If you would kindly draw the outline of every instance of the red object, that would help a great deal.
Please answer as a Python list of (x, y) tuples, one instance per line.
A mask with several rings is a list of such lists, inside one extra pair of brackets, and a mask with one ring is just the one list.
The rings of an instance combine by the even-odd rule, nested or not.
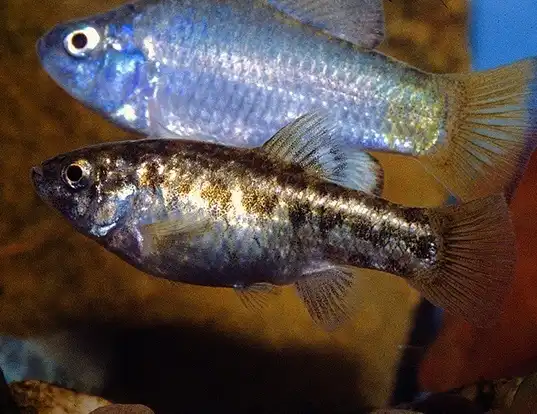
[(517, 375), (524, 375), (537, 371), (537, 154), (534, 153), (512, 201), (510, 208), (515, 228), (517, 243), (517, 255), (516, 276), (513, 288), (505, 303), (503, 312), (498, 324), (490, 328), (475, 328), (459, 318), (446, 314), (439, 336), (429, 350), (420, 368), (419, 379), (421, 387), (425, 390), (436, 392), (443, 391), (475, 382), (482, 378), (492, 379)]

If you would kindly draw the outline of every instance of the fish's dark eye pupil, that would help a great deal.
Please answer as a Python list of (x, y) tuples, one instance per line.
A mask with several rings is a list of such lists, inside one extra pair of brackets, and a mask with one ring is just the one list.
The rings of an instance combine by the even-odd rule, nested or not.
[(88, 41), (87, 36), (83, 33), (76, 33), (72, 38), (72, 42), (73, 46), (77, 49), (82, 49), (87, 45)]
[(68, 167), (66, 171), (66, 176), (69, 181), (74, 182), (78, 182), (82, 178), (83, 174), (82, 168), (80, 166), (76, 165), (73, 164)]

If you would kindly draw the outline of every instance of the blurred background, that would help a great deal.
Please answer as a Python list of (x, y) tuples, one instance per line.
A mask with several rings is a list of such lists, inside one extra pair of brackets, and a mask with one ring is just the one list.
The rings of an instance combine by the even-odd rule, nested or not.
[[(491, 372), (489, 359), (475, 360), (486, 340), (488, 353), (496, 346), (502, 347), (495, 355), (499, 360), (509, 349), (504, 342), (493, 342), (503, 335), (475, 332), (463, 322), (446, 318), (439, 336), (421, 364), (422, 355), (440, 323), (436, 309), (422, 302), (403, 280), (371, 271), (363, 284), (363, 303), (352, 322), (330, 335), (313, 325), (291, 288), (262, 312), (247, 311), (232, 291), (167, 283), (142, 274), (82, 236), (36, 197), (29, 179), (30, 167), (52, 156), (84, 145), (127, 138), (126, 132), (117, 129), (67, 95), (40, 69), (35, 52), (35, 40), (56, 23), (108, 10), (122, 1), (6, 0), (0, 10), (0, 85), (3, 95), (0, 104), (0, 334), (0, 364), (9, 380), (32, 378), (54, 380), (84, 391), (91, 391), (119, 401), (145, 403), (158, 413), (202, 411), (216, 408), (238, 412), (358, 412), (410, 397), (421, 388), (442, 389), (485, 375), (502, 375), (530, 353), (529, 346), (517, 354), (516, 361), (504, 358)], [(511, 38), (511, 30), (524, 28), (515, 17), (507, 19), (505, 4), (531, 6), (531, 0), (485, 0), (468, 5), (464, 0), (394, 0), (385, 2), (388, 37), (380, 50), (430, 72), (461, 72), (471, 69), (468, 41), (471, 35), (475, 69), (505, 63), (531, 53), (531, 47), (521, 50), (512, 46), (530, 43), (527, 33)], [(442, 187), (415, 162), (387, 155), (380, 157), (386, 173), (385, 197), (400, 203), (419, 206), (442, 204), (448, 198)], [(537, 192), (535, 188), (537, 169), (534, 161), (513, 204), (517, 230), (521, 230), (522, 273), (533, 274), (536, 267), (531, 252), (537, 242), (531, 238), (537, 229)], [(520, 327), (520, 297), (515, 295), (502, 329), (513, 330), (513, 313)], [(536, 315), (532, 295), (526, 294), (528, 315)], [(498, 4), (495, 14), (487, 14), (484, 4)], [(469, 9), (472, 13), (472, 31), (468, 34)], [(537, 338), (535, 327), (525, 338)], [(536, 29), (524, 29), (535, 37)]]

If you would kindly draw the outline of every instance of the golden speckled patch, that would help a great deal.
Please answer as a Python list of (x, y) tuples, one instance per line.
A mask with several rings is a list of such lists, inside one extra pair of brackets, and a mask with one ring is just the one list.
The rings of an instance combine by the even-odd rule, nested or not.
[(179, 195), (185, 195), (189, 193), (192, 187), (192, 183), (186, 180), (183, 180), (176, 185), (176, 190)]
[(226, 212), (228, 211), (231, 205), (231, 192), (223, 183), (218, 182), (214, 183), (210, 183), (204, 186), (200, 193), (200, 196), (207, 201), (211, 209), (217, 209), (217, 211)]
[(250, 214), (264, 215), (268, 215), (272, 213), (277, 203), (277, 198), (275, 195), (260, 191), (257, 189), (247, 188), (243, 188), (243, 192), (242, 203), (245, 211)]

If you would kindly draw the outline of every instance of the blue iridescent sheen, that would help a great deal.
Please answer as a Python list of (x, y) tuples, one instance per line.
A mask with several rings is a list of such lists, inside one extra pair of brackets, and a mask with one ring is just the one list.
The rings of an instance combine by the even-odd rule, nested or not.
[[(236, 146), (259, 146), (282, 127), (306, 112), (328, 110), (338, 125), (344, 142), (367, 149), (414, 154), (432, 145), (444, 135), (445, 96), (430, 75), (396, 61), (375, 51), (364, 49), (292, 20), (266, 3), (253, 1), (164, 0), (137, 2), (95, 17), (80, 20), (52, 30), (40, 41), (39, 54), (44, 67), (59, 84), (75, 97), (120, 125), (150, 135), (155, 133), (153, 119), (175, 134), (194, 136)], [(64, 50), (62, 33), (84, 25), (92, 26), (103, 35), (101, 43), (86, 59), (72, 58)], [(152, 102), (159, 109), (156, 114), (148, 110)]]

